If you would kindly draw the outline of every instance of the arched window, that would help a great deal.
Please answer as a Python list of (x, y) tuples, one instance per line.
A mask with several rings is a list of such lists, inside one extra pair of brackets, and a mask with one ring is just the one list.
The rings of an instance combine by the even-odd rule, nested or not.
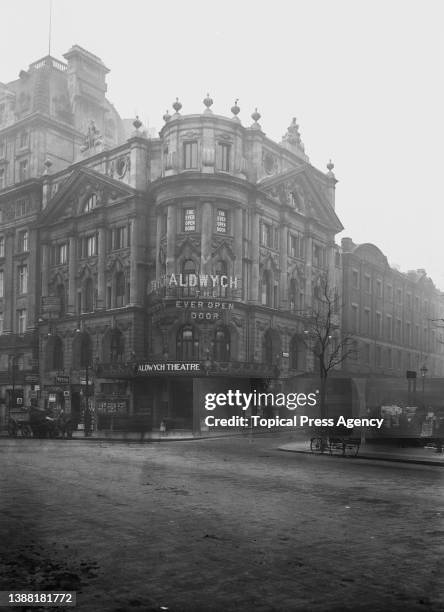
[(82, 332), (78, 331), (75, 338), (74, 338), (72, 351), (73, 353), (73, 365), (75, 369), (79, 369), (89, 367), (92, 365), (93, 355), (92, 344), (92, 340), (89, 334), (84, 331)]
[(66, 311), (66, 299), (65, 286), (62, 284), (58, 284), (56, 290), (56, 294), (60, 301), (60, 307), (59, 316), (64, 316), (64, 315)]
[[(227, 276), (227, 264), (224, 260), (219, 260), (216, 264), (215, 271), (215, 275), (218, 276), (219, 281), (219, 285), (217, 288), (217, 292), (215, 295), (218, 297), (227, 297), (227, 287), (221, 285), (221, 279), (223, 276)], [(224, 280), (226, 284), (226, 279), (224, 279)]]
[(84, 312), (92, 312), (94, 309), (94, 288), (92, 279), (88, 278), (85, 282), (84, 287), (84, 298), (83, 302), (84, 306)]
[(177, 359), (183, 361), (188, 361), (197, 359), (199, 355), (199, 342), (196, 331), (192, 325), (185, 325), (178, 330), (176, 341), (176, 349)]
[(229, 330), (225, 327), (218, 327), (215, 332), (214, 345), (214, 361), (230, 361), (230, 335)]
[(194, 262), (192, 259), (188, 259), (183, 262), (182, 269), (182, 283), (187, 286), (182, 287), (182, 295), (186, 297), (187, 296), (195, 296), (196, 292), (196, 267)]
[(63, 370), (64, 368), (64, 358), (63, 343), (62, 339), (57, 335), (54, 339), (53, 352), (53, 358), (54, 364), (52, 369)]
[(272, 306), (272, 296), (273, 294), (272, 289), (272, 285), (271, 270), (264, 270), (262, 274), (261, 281), (261, 301), (262, 305)]
[(121, 307), (125, 305), (125, 297), (126, 299), (125, 290), (125, 277), (123, 271), (116, 272), (115, 280), (116, 300), (116, 306), (117, 308)]
[(290, 278), (289, 297), (289, 304), (290, 310), (294, 312), (299, 311), (303, 308), (303, 294), (300, 282), (295, 278)]
[(124, 355), (124, 338), (122, 332), (118, 329), (114, 329), (111, 334), (110, 345), (110, 362), (118, 362), (123, 361)]

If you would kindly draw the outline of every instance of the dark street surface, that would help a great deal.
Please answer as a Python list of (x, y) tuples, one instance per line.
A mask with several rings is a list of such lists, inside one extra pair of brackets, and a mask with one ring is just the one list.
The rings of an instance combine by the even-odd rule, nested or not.
[(291, 439), (289, 434), (276, 435), (163, 443), (134, 444), (52, 440), (0, 439), (0, 590), (77, 590), (77, 608), (80, 612), (169, 610), (174, 612), (241, 611), (440, 611), (444, 610), (444, 505), (442, 468), (280, 452), (277, 447)]

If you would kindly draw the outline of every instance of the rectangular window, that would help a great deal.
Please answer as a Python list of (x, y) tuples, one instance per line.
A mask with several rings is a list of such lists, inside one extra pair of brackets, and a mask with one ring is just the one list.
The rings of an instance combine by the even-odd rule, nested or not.
[(22, 265), (18, 267), (18, 286), (19, 294), (23, 294), (27, 293), (28, 289), (28, 269), (27, 265)]
[(218, 233), (222, 233), (226, 234), (227, 232), (227, 213), (226, 211), (222, 209), (218, 209), (217, 211), (216, 224), (216, 232)]
[(296, 258), (303, 259), (304, 255), (304, 242), (302, 234), (296, 233), (294, 234), (290, 234), (289, 239), (289, 252), (288, 254), (292, 257)]
[(230, 172), (230, 157), (231, 145), (223, 143), (219, 143), (217, 151), (217, 168), (222, 171), (226, 172)]
[(368, 335), (370, 334), (370, 309), (366, 308), (364, 310), (364, 333)]
[(406, 296), (406, 305), (408, 309), (411, 309), (412, 305), (412, 297), (411, 293), (407, 293)]
[(381, 336), (382, 338), (382, 316), (380, 312), (377, 312), (376, 315), (376, 336), (380, 338)]
[(353, 269), (352, 272), (352, 287), (355, 289), (359, 289), (359, 274), (358, 270)]
[(196, 231), (196, 210), (193, 208), (186, 208), (184, 211), (184, 231), (187, 232), (192, 232)]
[(0, 171), (0, 189), (3, 189), (5, 186), (5, 172), (4, 168), (1, 168)]
[(358, 305), (356, 304), (352, 304), (351, 307), (351, 323), (353, 333), (358, 331)]
[(184, 169), (197, 169), (198, 165), (197, 164), (197, 142), (193, 141), (194, 142), (190, 142), (184, 143)]
[(396, 319), (395, 336), (395, 338), (397, 342), (401, 342), (401, 321), (400, 319)]
[(23, 131), (20, 135), (20, 148), (24, 148), (28, 146), (29, 142), (29, 136), (28, 132)]
[(94, 233), (94, 235), (88, 236), (86, 239), (86, 256), (89, 257), (93, 256), (97, 254), (97, 237)]
[(0, 298), (3, 298), (4, 296), (4, 271), (2, 270), (0, 270)]
[(392, 340), (393, 330), (392, 317), (391, 315), (387, 315), (386, 318), (386, 339), (391, 340)]
[(393, 361), (392, 350), (393, 349), (389, 348), (387, 350), (387, 367), (390, 369), (394, 368), (393, 367)]
[(406, 333), (405, 342), (409, 347), (411, 344), (411, 324), (412, 323), (408, 322), (406, 324)]
[(27, 318), (26, 315), (26, 309), (21, 309), (17, 311), (17, 332), (20, 334), (24, 334), (26, 331)]
[(0, 257), (4, 257), (5, 255), (5, 240), (4, 236), (0, 236)]
[(402, 303), (402, 289), (398, 288), (397, 291), (397, 302), (400, 306)]
[(0, 334), (3, 334), (4, 328), (4, 317), (3, 313), (0, 313)]
[(379, 279), (377, 279), (376, 284), (376, 290), (377, 296), (378, 298), (382, 298), (382, 281)]
[(370, 362), (370, 345), (368, 344), (364, 344), (364, 362), (367, 364), (371, 363)]
[(28, 161), (26, 160), (21, 160), (19, 164), (19, 181), (21, 182), (25, 181), (28, 177)]
[(375, 358), (376, 366), (380, 367), (382, 362), (382, 357), (381, 348), (380, 346), (376, 346), (375, 354)]
[(325, 248), (320, 245), (314, 243), (313, 248), (313, 265), (321, 268), (325, 266)]
[(114, 228), (113, 233), (113, 249), (116, 250), (120, 249), (125, 248), (126, 244), (125, 237), (126, 231), (126, 227), (124, 226), (120, 226), (122, 227)]
[(365, 275), (364, 278), (364, 289), (367, 294), (371, 294), (371, 278), (369, 275)]
[(26, 201), (25, 199), (21, 199), (16, 201), (15, 206), (15, 217), (17, 218), (22, 217), (26, 215)]
[(401, 370), (402, 366), (402, 353), (399, 349), (397, 352), (397, 369), (400, 370)]
[(59, 244), (55, 246), (54, 251), (54, 256), (53, 260), (56, 265), (60, 264), (64, 264), (67, 263), (68, 255), (68, 245), (65, 243), (61, 244)]
[(265, 223), (261, 223), (261, 245), (269, 247), (273, 246), (272, 245), (272, 230), (271, 226)]
[(389, 302), (393, 302), (393, 289), (392, 285), (387, 285), (387, 299)]
[(27, 230), (19, 232), (19, 238), (18, 242), (19, 252), (24, 252), (28, 251), (28, 231)]

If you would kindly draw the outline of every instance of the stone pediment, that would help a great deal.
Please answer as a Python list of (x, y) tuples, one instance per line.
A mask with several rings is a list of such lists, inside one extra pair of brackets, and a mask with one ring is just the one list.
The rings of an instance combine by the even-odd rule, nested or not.
[(343, 227), (333, 208), (328, 201), (324, 191), (324, 186), (320, 184), (313, 172), (308, 165), (304, 165), (299, 168), (264, 179), (258, 185), (260, 191), (273, 201), (289, 211), (293, 211), (298, 214), (327, 226), (336, 232), (342, 231)]
[(88, 168), (77, 168), (63, 182), (48, 203), (42, 213), (41, 226), (64, 219), (76, 217), (88, 214), (120, 199), (136, 195), (136, 190), (116, 180)]

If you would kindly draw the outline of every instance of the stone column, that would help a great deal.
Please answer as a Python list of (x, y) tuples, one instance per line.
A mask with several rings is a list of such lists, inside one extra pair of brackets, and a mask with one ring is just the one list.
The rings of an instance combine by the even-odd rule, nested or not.
[(138, 286), (138, 239), (138, 235), (136, 219), (132, 217), (131, 222), (131, 243), (130, 266), (130, 304), (133, 305), (137, 304), (139, 295)]
[(212, 204), (208, 202), (205, 202), (202, 207), (201, 245), (201, 265), (200, 274), (209, 274), (212, 272), (211, 267), (211, 252), (213, 228), (212, 221)]
[(167, 215), (167, 246), (166, 265), (167, 275), (172, 275), (175, 271), (175, 257), (176, 235), (176, 217), (177, 213), (174, 205), (169, 205)]
[(234, 251), (235, 255), (234, 270), (234, 275), (238, 280), (238, 288), (235, 292), (235, 295), (242, 297), (244, 294), (244, 279), (242, 278), (243, 270), (243, 209), (239, 207), (235, 209), (234, 218)]
[(106, 291), (105, 274), (106, 252), (106, 232), (105, 228), (101, 227), (98, 231), (98, 283), (97, 306), (98, 309), (104, 309), (106, 305)]
[(41, 284), (41, 293), (42, 297), (48, 296), (48, 291), (49, 269), (49, 246), (46, 244), (42, 244), (42, 261)]
[(76, 310), (76, 278), (77, 256), (77, 245), (75, 236), (69, 236), (69, 271), (68, 294), (68, 312), (71, 314), (75, 314)]
[(12, 333), (14, 329), (15, 292), (14, 273), (14, 261), (13, 257), (14, 253), (14, 247), (15, 233), (12, 231), (6, 234), (5, 239), (6, 243), (5, 248), (5, 259), (4, 282), (4, 334)]
[(280, 302), (279, 307), (286, 310), (288, 307), (288, 227), (285, 219), (281, 219), (280, 240), (280, 294), (279, 298)]
[(159, 281), (161, 276), (161, 270), (160, 251), (161, 237), (162, 229), (163, 209), (158, 209), (157, 219), (156, 242), (156, 281)]
[(252, 263), (251, 271), (250, 296), (250, 301), (257, 303), (259, 294), (259, 227), (260, 221), (259, 216), (256, 212), (252, 212), (252, 225), (251, 248), (251, 253), (250, 255)]
[(33, 330), (36, 326), (36, 303), (38, 287), (37, 276), (37, 235), (36, 230), (31, 230), (29, 233), (29, 246), (30, 256), (27, 260), (28, 272), (28, 289), (27, 312), (27, 330)]

